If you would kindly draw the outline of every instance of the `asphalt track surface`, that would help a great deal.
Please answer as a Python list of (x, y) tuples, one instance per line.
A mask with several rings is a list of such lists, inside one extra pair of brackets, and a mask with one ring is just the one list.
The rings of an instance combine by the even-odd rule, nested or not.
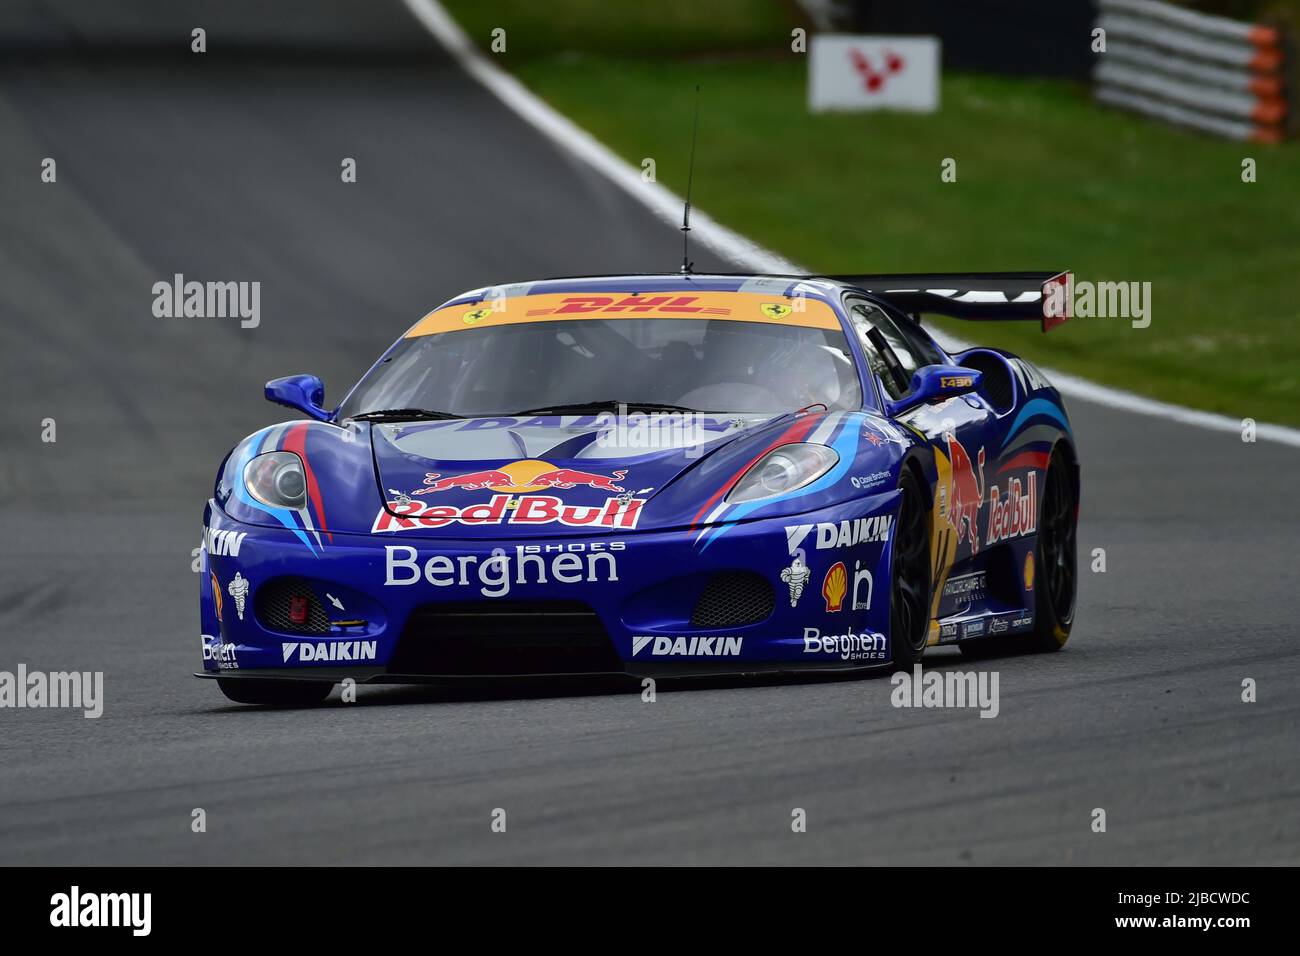
[[(373, 8), (348, 36), (401, 36), (400, 50), (191, 57), (145, 49), (108, 56), (51, 51), (0, 66), (0, 384), (0, 670), (104, 670), (105, 716), (91, 721), (72, 711), (0, 710), (0, 864), (613, 863), (1252, 864), (1300, 862), (1300, 669), (1293, 557), (1300, 527), (1300, 451), (1078, 403), (1071, 406), (1084, 466), (1079, 623), (1064, 653), (999, 659), (1001, 712), (893, 709), (885, 678), (662, 686), (654, 704), (627, 690), (550, 684), (461, 693), (423, 688), (361, 688), (357, 703), (297, 712), (229, 706), (214, 685), (188, 676), (200, 663), (192, 553), (217, 463), (240, 436), (286, 416), (259, 397), (267, 378), (308, 369), (322, 375), (333, 398), (417, 315), (463, 288), (537, 276), (673, 267), (679, 235), (520, 122), (449, 62), (402, 9)], [(262, 325), (246, 331), (231, 320), (154, 318), (151, 285), (178, 272), (192, 278), (262, 281)], [(934, 668), (970, 668), (948, 649), (926, 658)], [(358, 158), (359, 183), (339, 183), (343, 156)], [(58, 184), (38, 182), (44, 156), (58, 159)], [(1086, 571), (1093, 548), (1106, 549), (1106, 573)], [(1258, 681), (1258, 703), (1241, 702), (1242, 679)], [(790, 832), (794, 807), (807, 810), (807, 833)], [(207, 833), (191, 833), (191, 810), (207, 811)], [(507, 833), (490, 832), (491, 812), (507, 810)], [(57, 420), (57, 442), (39, 440), (44, 418)], [(1090, 829), (1096, 807), (1107, 810), (1107, 833)]]

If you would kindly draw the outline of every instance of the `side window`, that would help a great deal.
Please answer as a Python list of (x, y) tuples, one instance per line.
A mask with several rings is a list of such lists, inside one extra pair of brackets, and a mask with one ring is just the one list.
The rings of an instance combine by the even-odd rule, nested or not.
[[(920, 337), (907, 334), (882, 310), (871, 302), (861, 299), (851, 299), (846, 303), (850, 320), (861, 342), (869, 363), (881, 382), (887, 394), (893, 399), (899, 399), (906, 394), (908, 387), (899, 385), (890, 370), (891, 358), (901, 369), (905, 378), (910, 381), (912, 373), (919, 367), (940, 362), (942, 358)], [(874, 328), (879, 330), (887, 345), (891, 357), (881, 355), (868, 333)]]

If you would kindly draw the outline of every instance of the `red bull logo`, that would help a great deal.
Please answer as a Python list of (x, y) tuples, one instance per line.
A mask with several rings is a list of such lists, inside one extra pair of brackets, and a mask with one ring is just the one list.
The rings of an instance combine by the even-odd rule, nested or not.
[(413, 495), (423, 495), (452, 489), (479, 490), (512, 485), (513, 481), (509, 475), (504, 472), (496, 470), (487, 470), (446, 477), (432, 472), (426, 474), (423, 487), (414, 491)]
[(607, 474), (568, 468), (559, 468), (542, 460), (523, 460), (504, 465), (498, 468), (447, 476), (437, 473), (427, 473), (422, 488), (413, 491), (412, 495), (424, 495), (455, 489), (471, 491), (484, 490), (509, 493), (524, 493), (554, 489), (571, 489), (579, 487), (622, 493), (626, 489), (619, 484), (627, 475), (627, 469), (615, 470)]
[(523, 525), (534, 526), (555, 523), (573, 527), (621, 530), (636, 528), (645, 499), (613, 497), (591, 506), (567, 504), (554, 495), (528, 495), (494, 494), (488, 502), (463, 507), (452, 505), (430, 505), (423, 501), (408, 499), (389, 502), (377, 515), (371, 533), (443, 528), (452, 524), (475, 525)]
[[(1027, 480), (1027, 491), (1022, 491), (1021, 481), (1017, 478), (1009, 479), (1007, 495), (1003, 498), (996, 484), (990, 490), (989, 526), (986, 543), (991, 545), (1000, 541), (1036, 532), (1037, 509), (1036, 472), (1030, 470)], [(1027, 560), (1025, 568), (1026, 589), (1032, 588), (1032, 553)]]
[(569, 489), (580, 485), (602, 490), (621, 492), (626, 490), (614, 482), (626, 478), (627, 470), (616, 470), (607, 475), (571, 469), (553, 469), (533, 479), (535, 483), (554, 488)]
[(985, 450), (981, 447), (977, 455), (978, 475), (964, 447), (950, 431), (945, 436), (951, 461), (951, 492), (949, 504), (950, 520), (958, 533), (958, 542), (969, 538), (972, 555), (978, 553), (980, 547), (978, 522), (980, 509), (984, 495), (984, 476)]

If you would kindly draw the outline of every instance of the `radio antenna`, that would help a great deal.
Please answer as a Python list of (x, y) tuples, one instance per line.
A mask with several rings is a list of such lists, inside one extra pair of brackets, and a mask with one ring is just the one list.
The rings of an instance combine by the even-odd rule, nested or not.
[(688, 180), (685, 199), (682, 230), (683, 234), (683, 252), (681, 268), (681, 274), (688, 274), (692, 272), (693, 264), (689, 259), (689, 236), (690, 228), (689, 221), (693, 180), (693, 172), (696, 144), (698, 133), (699, 101), (699, 94), (700, 88), (698, 83), (695, 88), (695, 101), (690, 156), (688, 168)]

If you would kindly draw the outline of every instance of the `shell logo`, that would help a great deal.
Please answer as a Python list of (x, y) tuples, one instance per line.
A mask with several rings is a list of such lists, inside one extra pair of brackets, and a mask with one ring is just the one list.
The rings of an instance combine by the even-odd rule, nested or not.
[(223, 623), (223, 594), (217, 578), (214, 572), (210, 572), (210, 580), (213, 596), (216, 616), (219, 623)]
[(826, 612), (832, 613), (841, 611), (847, 590), (847, 571), (843, 562), (837, 562), (828, 569), (824, 578), (821, 592), (826, 604)]

